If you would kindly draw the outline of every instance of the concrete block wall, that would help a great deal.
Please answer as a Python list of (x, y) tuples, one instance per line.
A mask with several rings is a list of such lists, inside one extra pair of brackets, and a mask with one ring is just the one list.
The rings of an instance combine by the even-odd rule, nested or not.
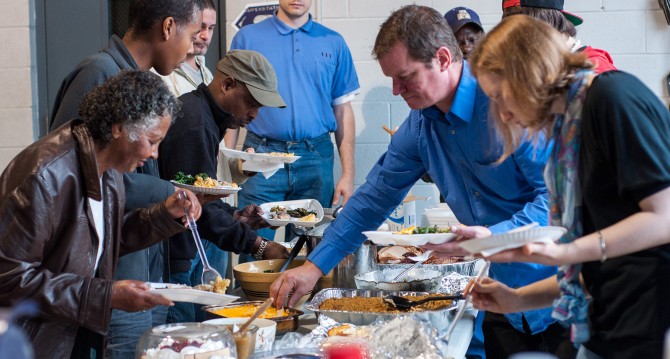
[(4, 0), (0, 14), (0, 47), (4, 50), (0, 52), (0, 102), (0, 173), (15, 155), (34, 140), (33, 129), (31, 65), (31, 44), (29, 12), (29, 0)]
[[(361, 93), (353, 103), (357, 124), (356, 185), (362, 184), (368, 171), (387, 146), (390, 137), (380, 129), (382, 125), (394, 127), (401, 123), (409, 110), (401, 98), (392, 96), (388, 79), (384, 77), (377, 63), (372, 60), (370, 53), (379, 26), (391, 12), (403, 5), (414, 3), (433, 7), (442, 12), (459, 5), (469, 6), (479, 13), (487, 31), (500, 20), (500, 0), (477, 0), (473, 1), (449, 0), (313, 0), (312, 12), (317, 20), (341, 33), (348, 43), (353, 54), (361, 85)], [(670, 30), (656, 0), (566, 0), (566, 8), (584, 17), (585, 23), (578, 27), (581, 42), (609, 50), (620, 69), (633, 73), (641, 79), (666, 103), (670, 103), (664, 80), (670, 70)], [(4, 50), (0, 54), (0, 113), (0, 169), (4, 169), (13, 156), (35, 139), (33, 103), (36, 103), (34, 83), (30, 78), (36, 67), (31, 57), (31, 45), (34, 41), (31, 32), (34, 28), (30, 0), (4, 0), (0, 18), (0, 44)], [(230, 25), (246, 4), (259, 2), (254, 0), (228, 0), (226, 4), (228, 43), (235, 32)], [(413, 194), (430, 196), (435, 202), (437, 193), (432, 186), (420, 182), (413, 190)]]
[[(382, 124), (394, 128), (404, 121), (409, 110), (402, 98), (392, 96), (390, 80), (384, 77), (378, 65), (370, 55), (379, 27), (391, 12), (404, 5), (413, 3), (433, 7), (443, 13), (456, 6), (467, 6), (478, 12), (487, 31), (499, 22), (501, 15), (501, 0), (495, 0), (335, 0), (313, 0), (312, 14), (318, 21), (342, 34), (351, 49), (361, 86), (361, 92), (353, 102), (356, 121), (356, 169), (355, 186), (361, 186), (368, 172), (388, 145), (389, 135), (381, 129)], [(584, 17), (584, 23), (578, 27), (578, 37), (582, 43), (607, 50), (613, 57), (616, 65), (621, 69), (635, 74), (667, 104), (670, 100), (664, 81), (670, 70), (670, 29), (656, 0), (629, 1), (625, 0), (566, 0), (565, 9)], [(417, 213), (421, 213), (423, 208), (438, 201), (439, 194), (434, 186), (419, 181), (412, 190), (413, 194), (431, 198), (427, 201), (417, 203)], [(228, 44), (236, 32), (229, 24), (246, 5), (257, 1), (229, 0), (226, 4)]]

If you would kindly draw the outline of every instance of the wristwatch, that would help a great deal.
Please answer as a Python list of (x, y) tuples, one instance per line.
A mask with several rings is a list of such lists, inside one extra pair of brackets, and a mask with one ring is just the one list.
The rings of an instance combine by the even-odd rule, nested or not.
[(258, 248), (258, 249), (254, 255), (253, 255), (256, 260), (261, 260), (263, 259), (263, 255), (266, 249), (268, 244), (268, 240), (264, 238), (261, 238), (261, 243)]

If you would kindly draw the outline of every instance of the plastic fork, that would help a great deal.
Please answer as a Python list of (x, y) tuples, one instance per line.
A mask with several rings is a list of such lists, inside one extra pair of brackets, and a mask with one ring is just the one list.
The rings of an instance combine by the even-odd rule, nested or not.
[[(190, 229), (203, 265), (203, 268), (201, 276), (201, 284), (214, 284), (218, 278), (222, 278), (219, 272), (214, 269), (209, 263), (199, 234), (197, 230), (197, 225), (195, 219), (190, 215), (188, 206), (184, 208), (188, 224)], [(179, 199), (187, 199), (186, 193), (183, 191), (179, 191), (178, 196)]]

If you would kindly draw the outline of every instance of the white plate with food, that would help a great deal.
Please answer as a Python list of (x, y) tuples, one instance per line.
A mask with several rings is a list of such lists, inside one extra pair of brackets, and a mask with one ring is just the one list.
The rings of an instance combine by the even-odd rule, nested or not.
[(238, 299), (238, 296), (227, 295), (193, 288), (184, 285), (180, 285), (165, 283), (147, 283), (152, 289), (148, 292), (161, 295), (173, 301), (180, 302), (188, 302), (206, 305), (226, 305)]
[(241, 159), (245, 161), (271, 162), (276, 163), (292, 163), (301, 157), (300, 156), (296, 156), (292, 153), (271, 152), (269, 153), (251, 153), (244, 151), (240, 151), (231, 149), (221, 146), (220, 149), (227, 157)]
[(481, 254), (485, 256), (489, 256), (505, 250), (517, 248), (521, 247), (529, 243), (556, 241), (562, 237), (567, 231), (565, 227), (551, 226), (536, 227), (518, 231), (513, 230), (505, 233), (498, 234), (488, 237), (460, 241), (458, 246), (473, 254)]
[[(399, 232), (377, 231), (367, 231), (362, 233), (374, 243), (378, 245), (397, 245), (418, 246), (428, 244), (442, 244), (453, 240), (458, 235), (448, 232), (448, 228), (430, 227), (415, 227), (413, 226)], [(444, 231), (437, 233), (421, 233), (434, 229), (437, 231)]]
[(185, 184), (177, 182), (173, 180), (170, 182), (177, 187), (187, 189), (195, 193), (201, 193), (213, 195), (217, 195), (234, 194), (241, 190), (241, 187), (237, 187), (229, 186), (222, 185), (214, 187), (205, 187)]
[(297, 226), (313, 227), (323, 219), (324, 211), (320, 203), (314, 199), (306, 199), (304, 200), (283, 201), (275, 202), (270, 202), (260, 205), (264, 212), (263, 216), (271, 226), (284, 226), (288, 224), (293, 224)]

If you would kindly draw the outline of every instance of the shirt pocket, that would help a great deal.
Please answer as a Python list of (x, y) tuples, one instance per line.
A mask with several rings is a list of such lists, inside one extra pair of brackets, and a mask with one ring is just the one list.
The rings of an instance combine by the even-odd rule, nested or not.
[(332, 58), (328, 58), (326, 53), (323, 57), (315, 59), (314, 74), (315, 84), (317, 88), (321, 91), (325, 92), (326, 94), (330, 94), (332, 89), (335, 74), (337, 66), (337, 63)]

